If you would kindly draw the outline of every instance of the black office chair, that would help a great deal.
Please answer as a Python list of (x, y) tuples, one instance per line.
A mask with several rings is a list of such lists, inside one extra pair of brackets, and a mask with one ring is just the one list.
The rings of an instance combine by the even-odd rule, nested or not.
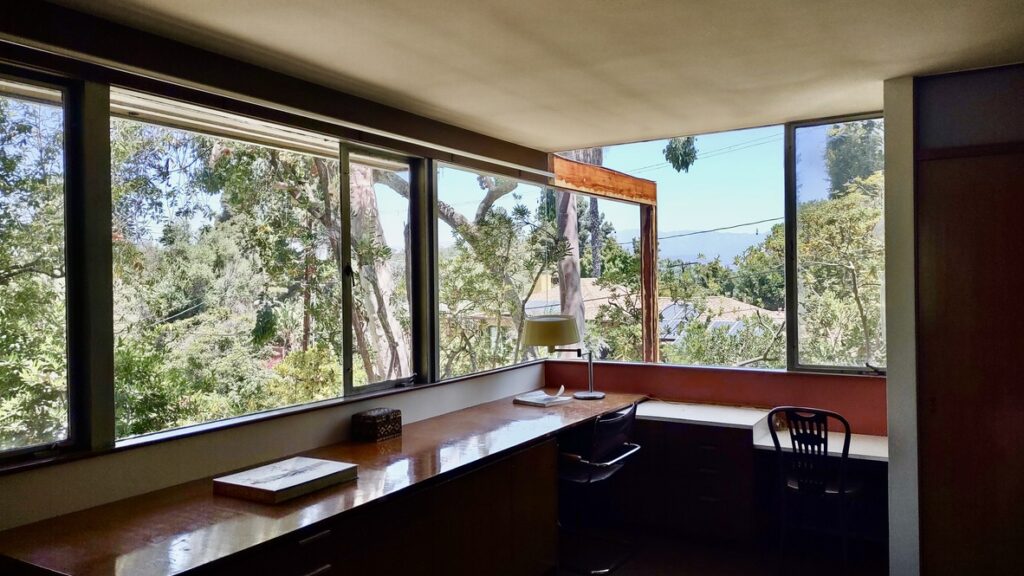
[[(801, 507), (801, 519), (808, 503), (815, 512), (819, 512), (833, 502), (838, 509), (839, 524), (843, 551), (843, 571), (848, 567), (848, 500), (861, 492), (862, 482), (847, 477), (847, 468), (851, 431), (848, 421), (838, 413), (814, 408), (785, 406), (775, 408), (768, 413), (769, 428), (779, 462), (779, 500), (782, 516), (779, 538), (779, 566), (785, 565), (787, 545), (787, 533), (793, 523), (790, 513), (794, 503)], [(837, 421), (843, 430), (843, 446), (839, 459), (829, 457), (829, 419)], [(777, 421), (785, 426), (789, 434), (790, 453), (783, 450), (776, 427)], [(803, 527), (799, 521), (797, 527)]]
[[(640, 451), (640, 446), (630, 442), (637, 407), (634, 403), (628, 410), (600, 417), (596, 420), (589, 436), (577, 440), (576, 446), (562, 453), (559, 468), (559, 479), (565, 486), (583, 491), (583, 511), (591, 516), (593, 511), (592, 492), (595, 485), (606, 481), (622, 469), (628, 458)], [(562, 566), (572, 571), (587, 574), (608, 574), (624, 562), (632, 552), (632, 545), (619, 541), (614, 541), (627, 548), (627, 552), (614, 559), (610, 565), (594, 568), (585, 568), (573, 565)], [(588, 534), (577, 528), (576, 533), (591, 540), (613, 540), (590, 530)], [(594, 528), (586, 522), (579, 522), (580, 526)]]

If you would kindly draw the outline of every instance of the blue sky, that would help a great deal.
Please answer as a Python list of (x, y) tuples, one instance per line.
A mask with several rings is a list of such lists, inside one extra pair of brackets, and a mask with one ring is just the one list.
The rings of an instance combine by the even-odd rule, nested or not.
[[(667, 139), (605, 147), (604, 158), (605, 167), (656, 181), (658, 189), (659, 236), (673, 232), (704, 230), (763, 220), (784, 217), (784, 130), (782, 126), (767, 127), (696, 136), (698, 159), (687, 173), (678, 173), (665, 161), (663, 152)], [(797, 133), (800, 200), (824, 197), (828, 184), (823, 161), (826, 126), (801, 129)], [(444, 166), (439, 173), (439, 198), (470, 218), (483, 195), (474, 172)], [(390, 190), (379, 187), (378, 199), (388, 244), (401, 249), (405, 202)], [(636, 232), (639, 227), (639, 210), (635, 205), (601, 200), (601, 210), (619, 232)], [(498, 201), (495, 206), (510, 208), (519, 201), (533, 209), (536, 205), (542, 188), (522, 183), (516, 191), (521, 200), (509, 195)], [(765, 234), (775, 221), (732, 229), (727, 232), (750, 234)], [(439, 243), (442, 248), (452, 246), (451, 230), (441, 222), (439, 226)]]
[[(653, 180), (657, 183), (659, 236), (674, 231), (693, 231), (730, 226), (741, 223), (782, 217), (784, 208), (783, 197), (783, 127), (768, 127), (749, 130), (735, 131), (695, 137), (699, 156), (688, 172), (678, 173), (665, 161), (663, 151), (667, 141), (661, 140), (609, 147), (605, 149), (605, 166), (636, 176)], [(770, 223), (732, 229), (736, 233), (752, 233), (770, 228)]]

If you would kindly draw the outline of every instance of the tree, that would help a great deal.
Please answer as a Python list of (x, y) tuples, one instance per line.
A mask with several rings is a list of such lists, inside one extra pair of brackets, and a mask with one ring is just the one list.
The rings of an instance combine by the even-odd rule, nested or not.
[(670, 139), (663, 150), (664, 157), (677, 172), (688, 172), (689, 168), (694, 164), (698, 157), (698, 151), (696, 147), (695, 138), (691, 136), (689, 137), (678, 137)]
[(62, 111), (59, 107), (0, 96), (0, 450), (54, 442), (64, 439), (67, 432), (68, 407), (65, 332), (63, 141)]
[(730, 295), (738, 299), (769, 310), (783, 310), (786, 302), (785, 285), (785, 233), (783, 224), (776, 224), (771, 229), (767, 236), (761, 243), (746, 249), (735, 261), (736, 270)]
[(830, 196), (834, 198), (845, 194), (848, 188), (848, 184), (856, 179), (864, 179), (884, 169), (884, 126), (882, 120), (863, 120), (832, 125), (828, 130), (825, 153), (825, 161), (830, 183)]

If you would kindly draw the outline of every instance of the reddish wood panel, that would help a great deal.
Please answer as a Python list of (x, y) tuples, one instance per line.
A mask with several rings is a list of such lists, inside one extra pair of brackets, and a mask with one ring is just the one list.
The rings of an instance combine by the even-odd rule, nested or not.
[[(887, 435), (886, 382), (885, 377), (719, 368), (709, 368), (648, 364), (601, 362), (594, 367), (595, 389), (606, 391), (645, 394), (658, 399), (769, 408), (780, 405), (802, 405), (834, 410), (848, 418), (855, 434)], [(550, 361), (545, 362), (545, 381), (548, 386), (564, 385), (568, 388), (583, 388), (587, 385), (586, 365), (581, 361)]]
[(1021, 573), (1020, 545), (1024, 540), (1024, 384), (1019, 355), (1024, 348), (1024, 322), (1013, 300), (1024, 291), (1024, 242), (1020, 239), (1022, 195), (1024, 188), (1024, 152), (917, 162), (917, 264), (918, 433), (921, 573), (932, 575)]
[(606, 168), (571, 160), (557, 156), (552, 156), (551, 168), (555, 175), (554, 185), (592, 195), (655, 206), (657, 198), (655, 182)]

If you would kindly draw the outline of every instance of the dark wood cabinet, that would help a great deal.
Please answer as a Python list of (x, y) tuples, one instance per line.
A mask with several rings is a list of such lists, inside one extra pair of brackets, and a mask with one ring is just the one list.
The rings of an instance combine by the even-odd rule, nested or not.
[(754, 525), (754, 457), (750, 429), (745, 429), (643, 420), (638, 420), (634, 437), (642, 447), (634, 467), (623, 486), (632, 496), (629, 501), (636, 503), (625, 511), (626, 518), (633, 523), (667, 529), (689, 535), (719, 539), (746, 539), (752, 536)]

